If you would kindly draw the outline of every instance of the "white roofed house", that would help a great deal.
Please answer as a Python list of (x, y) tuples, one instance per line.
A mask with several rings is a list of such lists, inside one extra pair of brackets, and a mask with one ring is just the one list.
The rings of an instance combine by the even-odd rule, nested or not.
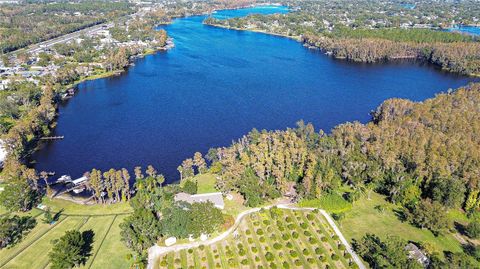
[(4, 144), (3, 140), (0, 139), (0, 169), (3, 168), (4, 163), (7, 155), (7, 152), (4, 146)]
[(174, 197), (174, 201), (177, 202), (179, 201), (186, 202), (190, 204), (195, 203), (207, 202), (211, 202), (215, 205), (214, 206), (220, 209), (224, 209), (224, 203), (223, 196), (221, 192), (210, 193), (200, 194), (191, 195), (187, 193), (182, 192), (177, 194)]

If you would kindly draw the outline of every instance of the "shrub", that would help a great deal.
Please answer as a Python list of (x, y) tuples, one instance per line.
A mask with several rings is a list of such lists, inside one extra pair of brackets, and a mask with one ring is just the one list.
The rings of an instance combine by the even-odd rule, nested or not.
[(312, 244), (316, 244), (318, 242), (315, 238), (311, 237), (310, 239), (309, 237), (309, 243)]
[(284, 269), (289, 269), (290, 267), (290, 266), (287, 262), (283, 262), (282, 266), (283, 266)]
[(219, 257), (219, 254), (215, 254), (214, 257), (216, 259), (220, 258)]
[(308, 220), (312, 221), (314, 219), (314, 215), (310, 213), (308, 213), (306, 217), (307, 217)]
[(289, 242), (285, 245), (289, 248), (292, 248), (293, 246), (291, 242)]
[(285, 229), (283, 226), (284, 225), (278, 225), (277, 223), (277, 227), (279, 231), (283, 232)]
[(203, 251), (205, 247), (204, 245), (200, 245), (199, 248), (202, 252)]
[(291, 223), (287, 225), (288, 229), (292, 230), (296, 228), (294, 224), (292, 223)]
[(274, 263), (270, 263), (270, 269), (276, 269), (277, 267), (278, 266)]
[(292, 236), (295, 240), (296, 239), (300, 236), (299, 235), (298, 233), (294, 231), (293, 233), (292, 231)]
[(253, 244), (254, 242), (253, 238), (248, 238), (247, 241), (249, 244)]
[(247, 265), (248, 264), (248, 260), (247, 259), (243, 259), (241, 262), (242, 265)]
[(188, 253), (191, 254), (193, 253), (193, 249), (188, 249)]
[(200, 259), (204, 262), (206, 261), (206, 257), (205, 256)]
[(217, 268), (221, 268), (221, 264), (220, 263), (216, 263), (215, 267)]
[(274, 243), (273, 248), (277, 250), (281, 249), (282, 247), (282, 245), (278, 243)]
[(259, 240), (262, 244), (263, 243), (265, 242), (265, 238), (264, 237), (260, 237)]
[(327, 261), (327, 257), (322, 255), (320, 258), (321, 263), (322, 262), (326, 262)]
[(162, 267), (166, 267), (167, 266), (167, 262), (164, 260), (163, 259), (160, 263), (160, 264)]
[(251, 250), (253, 253), (257, 253), (258, 251), (257, 247), (253, 246), (252, 248), (251, 246)]
[(345, 253), (344, 257), (347, 259), (351, 259), (352, 257), (352, 255), (351, 254), (347, 252), (348, 253)]
[(307, 249), (303, 249), (303, 255), (304, 255), (306, 256), (310, 254), (308, 250)]
[(312, 264), (316, 261), (312, 258), (307, 258), (307, 262), (311, 264)]
[(290, 251), (290, 255), (293, 259), (294, 258), (298, 257), (298, 253), (294, 250), (292, 250)]
[(245, 231), (246, 235), (250, 235), (251, 233), (252, 232), (248, 229)]
[(272, 227), (268, 226), (270, 227), (267, 227), (267, 230), (270, 234), (272, 231)]
[(317, 247), (315, 250), (315, 253), (318, 255), (322, 253), (322, 249)]
[(342, 244), (341, 243), (338, 247), (339, 250), (344, 250), (347, 248)]
[(228, 259), (228, 263), (230, 267), (234, 267), (235, 265), (235, 260), (233, 258), (229, 258), (231, 259)]
[(332, 238), (333, 240), (337, 240), (340, 238), (336, 235), (333, 235)]
[(326, 242), (327, 240), (328, 239), (324, 236), (322, 236), (321, 239), (322, 242)]
[(304, 231), (304, 235), (310, 237), (311, 235), (312, 234), (308, 231)]
[(289, 216), (288, 215), (285, 219), (286, 222), (288, 223), (292, 222), (292, 218)]
[(256, 232), (257, 235), (263, 235), (264, 233), (262, 229), (257, 229)]
[(264, 219), (266, 220), (263, 220), (263, 224), (267, 226), (270, 225), (270, 221), (268, 219)]
[(302, 264), (302, 262), (298, 259), (297, 258), (294, 262), (295, 265), (297, 266), (301, 266)]
[(274, 256), (271, 252), (267, 252), (265, 255), (266, 260), (268, 261), (272, 261), (274, 260)]
[(305, 223), (303, 221), (300, 225), (300, 227), (303, 229), (305, 229), (309, 226)]
[(260, 258), (257, 256), (256, 255), (254, 259), (256, 262), (260, 261)]
[(341, 258), (336, 254), (332, 254), (331, 256), (332, 260), (337, 261)]
[(290, 239), (290, 235), (288, 234), (283, 234), (282, 237), (283, 240), (286, 241)]
[(182, 261), (181, 260), (177, 258), (173, 261), (178, 264)]

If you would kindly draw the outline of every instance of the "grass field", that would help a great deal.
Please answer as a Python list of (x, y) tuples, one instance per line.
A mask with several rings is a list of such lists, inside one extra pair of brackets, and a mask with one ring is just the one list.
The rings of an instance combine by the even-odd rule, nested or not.
[(199, 174), (194, 177), (194, 180), (198, 181), (197, 182), (198, 188), (197, 193), (201, 194), (204, 193), (208, 193), (217, 192), (219, 191), (215, 189), (215, 185), (216, 181), (215, 175), (207, 173), (205, 174)]
[[(77, 205), (70, 202), (59, 200), (50, 200), (45, 203), (52, 207), (53, 211), (57, 211), (63, 208), (64, 210), (59, 220), (53, 225), (42, 223), (43, 216), (37, 209), (31, 212), (36, 212), (37, 225), (28, 234), (22, 241), (10, 248), (0, 249), (0, 268), (18, 268), (41, 269), (49, 267), (49, 261), (48, 254), (52, 247), (52, 240), (60, 238), (67, 230), (76, 229), (82, 231), (92, 230), (94, 233), (94, 238), (91, 255), (82, 269), (98, 268), (99, 269), (116, 269), (129, 268), (129, 264), (126, 257), (130, 252), (120, 240), (120, 230), (119, 225), (131, 209), (127, 203), (108, 206), (93, 206)], [(103, 216), (102, 209), (105, 209)]]
[[(389, 203), (379, 194), (373, 193), (370, 200), (363, 198), (354, 204), (352, 210), (347, 213), (345, 219), (341, 221), (339, 225), (343, 233), (348, 240), (359, 239), (367, 233), (372, 233), (382, 237), (389, 235), (395, 235), (407, 240), (418, 242), (429, 242), (437, 251), (441, 252), (445, 250), (456, 252), (461, 252), (462, 250), (460, 242), (454, 238), (452, 234), (443, 235), (436, 237), (427, 229), (420, 229), (413, 226), (406, 222), (400, 221), (394, 211), (399, 208)], [(380, 212), (374, 208), (380, 204), (386, 208), (384, 212)]]
[(276, 209), (277, 214), (271, 214), (271, 210), (253, 214), (245, 218), (235, 232), (224, 240), (211, 245), (168, 253), (158, 259), (157, 268), (181, 268), (185, 269), (216, 268), (325, 268), (328, 264), (329, 268), (351, 268), (349, 254), (345, 255), (344, 248), (334, 234), (331, 228), (320, 213)]

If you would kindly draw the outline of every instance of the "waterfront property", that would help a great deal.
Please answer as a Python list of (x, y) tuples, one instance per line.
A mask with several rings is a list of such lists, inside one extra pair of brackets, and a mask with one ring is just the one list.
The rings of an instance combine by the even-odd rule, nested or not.
[[(165, 175), (167, 184), (179, 178), (177, 167), (185, 159), (197, 151), (205, 153), (212, 147), (226, 146), (252, 129), (285, 129), (301, 119), (327, 131), (338, 123), (358, 120), (364, 123), (370, 119), (369, 112), (377, 107), (384, 100), (394, 96), (419, 101), (433, 96), (439, 92), (464, 85), (476, 79), (444, 73), (431, 66), (410, 63), (372, 64), (358, 64), (334, 60), (315, 50), (306, 49), (298, 42), (284, 38), (257, 33), (228, 30), (203, 25), (204, 16), (195, 16), (175, 20), (165, 28), (174, 41), (175, 48), (165, 53), (161, 52), (138, 60), (124, 75), (81, 83), (75, 97), (60, 108), (60, 115), (54, 135), (65, 135), (64, 140), (45, 142), (45, 147), (33, 155), (36, 170), (54, 171), (58, 174), (69, 174), (77, 178), (93, 168), (104, 171), (113, 167), (132, 169), (138, 165), (145, 167), (150, 163)], [(262, 13), (264, 8), (218, 11), (215, 16), (236, 16), (253, 12)], [(265, 8), (271, 14), (276, 8)]]
[(190, 204), (195, 203), (206, 202), (210, 202), (214, 204), (214, 206), (220, 209), (224, 209), (225, 206), (222, 193), (221, 192), (211, 193), (198, 194), (192, 195), (185, 193), (182, 192), (175, 195), (174, 200), (176, 202), (183, 201), (181, 202), (186, 202)]

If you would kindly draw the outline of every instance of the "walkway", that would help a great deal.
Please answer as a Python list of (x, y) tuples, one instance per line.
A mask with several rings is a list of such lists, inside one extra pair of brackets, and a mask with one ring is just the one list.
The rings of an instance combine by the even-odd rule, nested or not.
[[(148, 253), (148, 262), (147, 269), (155, 269), (154, 265), (160, 256), (169, 252), (198, 247), (201, 245), (210, 245), (222, 240), (235, 231), (243, 219), (248, 215), (259, 211), (262, 209), (269, 209), (275, 206), (279, 208), (293, 210), (313, 211), (317, 208), (306, 208), (296, 207), (291, 204), (279, 204), (281, 205), (273, 205), (246, 210), (238, 215), (233, 226), (218, 236), (205, 241), (199, 241), (166, 247), (162, 247), (155, 245), (149, 248)], [(318, 210), (327, 220), (330, 225), (341, 241), (345, 246), (347, 251), (351, 254), (354, 261), (359, 267), (361, 269), (366, 269), (366, 268), (362, 261), (351, 247), (328, 213), (323, 210)]]

